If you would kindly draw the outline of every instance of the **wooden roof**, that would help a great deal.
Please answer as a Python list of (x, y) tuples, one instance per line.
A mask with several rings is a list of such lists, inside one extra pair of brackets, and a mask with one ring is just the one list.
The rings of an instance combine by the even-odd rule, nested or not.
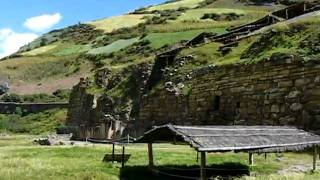
[(213, 152), (218, 152), (233, 151), (237, 152), (241, 151), (250, 152), (276, 152), (294, 150), (299, 150), (316, 145), (320, 145), (320, 136), (316, 135), (294, 127), (278, 126), (179, 126), (168, 124), (170, 125), (159, 126), (147, 132), (141, 137), (137, 139), (136, 143), (148, 143), (171, 142), (180, 142), (189, 144), (198, 151)]

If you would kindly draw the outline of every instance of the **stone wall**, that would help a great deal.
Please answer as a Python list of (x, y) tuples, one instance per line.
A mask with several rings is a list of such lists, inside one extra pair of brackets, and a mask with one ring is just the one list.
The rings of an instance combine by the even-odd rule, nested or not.
[(145, 97), (141, 104), (139, 121), (136, 123), (137, 135), (141, 135), (145, 130), (149, 129), (154, 125), (159, 125), (168, 123), (184, 125), (258, 125), (293, 125), (307, 129), (320, 129), (320, 63), (317, 61), (311, 61), (307, 63), (303, 63), (299, 58), (289, 55), (280, 57), (274, 56), (268, 60), (252, 65), (236, 65), (220, 67), (211, 66), (200, 69), (187, 75), (193, 79), (182, 83), (191, 87), (190, 91), (188, 95), (176, 95), (164, 90), (156, 94)]
[(67, 114), (66, 127), (58, 129), (58, 133), (73, 133), (73, 139), (78, 140), (85, 140), (91, 138), (98, 140), (116, 139), (120, 137), (124, 130), (127, 125), (119, 120), (120, 115), (114, 115), (112, 114), (114, 110), (113, 108), (114, 104), (113, 100), (107, 97), (101, 96), (102, 97), (97, 97), (87, 92), (87, 88), (90, 87), (90, 83), (88, 79), (81, 78), (80, 83), (74, 86), (70, 95), (68, 112)]
[(71, 92), (69, 100), (69, 106), (67, 116), (67, 126), (77, 126), (81, 124), (85, 123), (89, 121), (91, 116), (93, 113), (92, 111), (94, 103), (93, 100), (94, 100), (94, 96), (86, 92), (86, 88), (89, 86), (88, 81), (86, 81), (82, 78), (80, 81), (80, 83), (73, 87), (73, 89)]
[(35, 113), (47, 110), (59, 108), (68, 108), (69, 103), (16, 103), (4, 102), (0, 102), (0, 114), (11, 114), (15, 113), (19, 107), (21, 111), (27, 113)]

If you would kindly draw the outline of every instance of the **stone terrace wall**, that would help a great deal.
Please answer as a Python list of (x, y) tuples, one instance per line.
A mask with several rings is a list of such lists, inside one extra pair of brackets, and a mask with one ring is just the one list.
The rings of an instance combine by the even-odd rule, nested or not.
[(94, 102), (94, 96), (86, 92), (86, 88), (90, 85), (88, 85), (88, 81), (82, 78), (81, 77), (80, 82), (80, 83), (74, 86), (69, 99), (69, 104), (66, 123), (67, 126), (78, 126), (81, 124), (85, 124), (90, 122), (90, 119), (92, 119)]
[(47, 110), (59, 108), (68, 108), (69, 103), (16, 103), (0, 102), (0, 114), (12, 114), (16, 112), (17, 108), (19, 108), (24, 112), (31, 113), (35, 113)]
[(186, 96), (177, 96), (164, 90), (157, 95), (146, 97), (141, 105), (139, 122), (135, 125), (139, 128), (137, 135), (150, 128), (154, 125), (158, 125), (168, 123), (183, 125), (197, 124), (200, 125), (262, 125), (295, 125), (307, 129), (320, 129), (320, 63), (316, 61), (311, 61), (304, 64), (297, 57), (291, 56), (278, 58), (274, 57), (269, 60), (252, 65), (242, 65), (219, 67), (211, 67), (203, 68), (191, 74), (192, 80), (183, 82), (192, 86), (190, 94)]

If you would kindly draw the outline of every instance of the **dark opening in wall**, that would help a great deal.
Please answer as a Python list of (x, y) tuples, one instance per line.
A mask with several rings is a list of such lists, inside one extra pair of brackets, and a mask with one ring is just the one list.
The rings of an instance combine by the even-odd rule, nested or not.
[(237, 102), (236, 104), (236, 108), (240, 108), (240, 102)]
[(215, 96), (214, 99), (213, 110), (216, 111), (220, 110), (220, 96)]

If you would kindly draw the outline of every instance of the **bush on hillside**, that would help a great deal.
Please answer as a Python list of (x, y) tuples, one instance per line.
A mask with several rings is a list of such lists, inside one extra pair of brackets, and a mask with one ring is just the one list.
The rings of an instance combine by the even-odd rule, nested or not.
[(200, 18), (203, 19), (210, 19), (216, 21), (230, 21), (237, 20), (242, 16), (244, 15), (240, 15), (235, 13), (225, 13), (221, 14), (213, 13), (206, 13)]
[(25, 102), (32, 103), (42, 102), (40, 103), (55, 102), (66, 102), (69, 100), (70, 90), (56, 90), (52, 95), (44, 94), (25, 95), (11, 94), (7, 94), (1, 97), (0, 100), (0, 101), (5, 102), (9, 102), (21, 103)]
[(65, 121), (67, 112), (66, 109), (53, 109), (55, 110), (50, 110), (34, 114), (29, 114), (25, 116), (22, 115), (22, 113), (18, 112), (20, 110), (17, 110), (17, 113), (15, 114), (6, 115), (0, 114), (0, 132), (6, 131), (7, 132), (16, 133), (20, 133), (35, 134), (35, 135), (55, 132), (58, 127), (62, 125)]

